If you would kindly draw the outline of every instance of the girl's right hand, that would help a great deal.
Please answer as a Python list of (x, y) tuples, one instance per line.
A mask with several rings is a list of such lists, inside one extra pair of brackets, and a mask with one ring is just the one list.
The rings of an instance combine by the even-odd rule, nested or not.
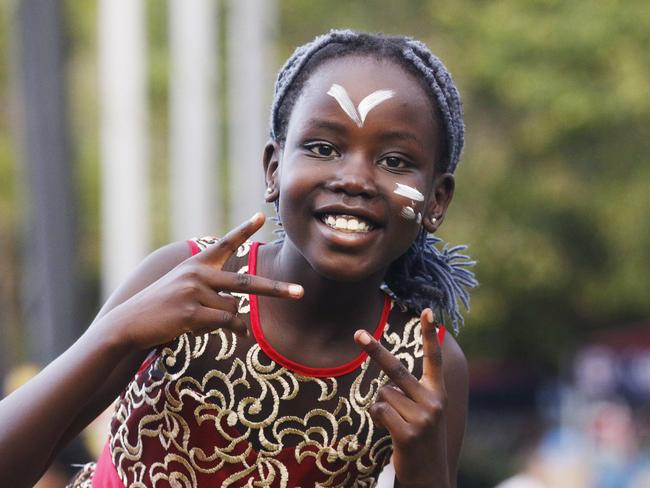
[(132, 348), (146, 349), (168, 342), (185, 333), (201, 334), (223, 327), (243, 336), (248, 334), (247, 326), (237, 314), (238, 301), (230, 292), (246, 293), (284, 298), (301, 298), (304, 292), (302, 286), (245, 274), (223, 271), (223, 265), (236, 250), (263, 225), (265, 218), (262, 213), (257, 213), (251, 219), (228, 233), (214, 245), (187, 259), (156, 281), (113, 309), (101, 319), (107, 332), (111, 334), (119, 344)]

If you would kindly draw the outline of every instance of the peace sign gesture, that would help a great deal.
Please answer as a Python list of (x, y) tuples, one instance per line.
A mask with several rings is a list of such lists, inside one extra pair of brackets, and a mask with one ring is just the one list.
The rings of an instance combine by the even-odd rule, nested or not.
[(375, 424), (385, 427), (390, 433), (393, 443), (393, 461), (396, 475), (401, 487), (449, 487), (450, 483), (447, 458), (446, 423), (445, 413), (447, 397), (442, 370), (442, 353), (431, 309), (425, 309), (420, 316), (423, 344), (423, 373), (419, 380), (410, 373), (400, 360), (396, 357), (365, 331), (360, 330), (355, 333), (355, 340), (383, 370), (392, 381), (379, 389), (376, 402), (370, 407), (369, 412)]
[(259, 213), (228, 233), (215, 244), (194, 256), (187, 259), (156, 281), (110, 311), (111, 333), (118, 334), (118, 340), (135, 348), (144, 349), (168, 342), (185, 333), (201, 334), (223, 327), (243, 336), (248, 334), (246, 325), (237, 314), (238, 301), (229, 292), (247, 293), (284, 298), (301, 298), (304, 289), (299, 285), (287, 283), (251, 275), (224, 271), (223, 266), (236, 250), (264, 224), (265, 216)]

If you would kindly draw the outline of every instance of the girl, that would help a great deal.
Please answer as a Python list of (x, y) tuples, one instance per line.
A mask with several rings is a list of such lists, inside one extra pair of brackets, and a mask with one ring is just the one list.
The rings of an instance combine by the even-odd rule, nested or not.
[(462, 320), (457, 301), (468, 302), (466, 288), (477, 284), (457, 248), (437, 250), (432, 236), (441, 223), (454, 192), (453, 173), (459, 161), (464, 131), (459, 95), (445, 67), (423, 44), (412, 39), (335, 30), (297, 49), (279, 73), (271, 114), (271, 138), (263, 153), (267, 201), (275, 203), (284, 234), (282, 240), (264, 245), (247, 240), (264, 224), (260, 213), (220, 239), (204, 238), (169, 245), (153, 253), (110, 298), (86, 333), (33, 381), (0, 404), (0, 475), (7, 486), (25, 486), (37, 479), (51, 457), (119, 394), (112, 421), (110, 438), (98, 463), (85, 467), (72, 486), (118, 487), (169, 486), (374, 486), (383, 467), (392, 459), (396, 485), (407, 487), (453, 487), (466, 418), (467, 388), (466, 361), (456, 341), (434, 320), (445, 312), (455, 331)]

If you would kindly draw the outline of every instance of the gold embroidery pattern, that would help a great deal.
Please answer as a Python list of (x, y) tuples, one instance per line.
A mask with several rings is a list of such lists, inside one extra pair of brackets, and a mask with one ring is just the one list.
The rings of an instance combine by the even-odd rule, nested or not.
[[(336, 378), (318, 378), (299, 375), (270, 360), (255, 341), (244, 342), (226, 329), (201, 336), (183, 335), (162, 350), (158, 359), (130, 383), (117, 405), (113, 419), (110, 444), (113, 462), (126, 487), (165, 486), (189, 488), (201, 486), (201, 480), (221, 480), (220, 486), (283, 487), (308, 485), (291, 478), (291, 467), (311, 465), (315, 474), (311, 479), (318, 479), (316, 486), (341, 486), (372, 487), (391, 453), (391, 441), (387, 431), (376, 429), (367, 411), (376, 399), (378, 389), (389, 380), (368, 358), (355, 372)], [(419, 319), (413, 318), (402, 328), (394, 330), (387, 323), (381, 342), (413, 372), (422, 351)], [(243, 314), (250, 312), (248, 296), (241, 294), (239, 310)], [(249, 243), (237, 250), (237, 256), (243, 258), (249, 253)], [(151, 461), (151, 450), (161, 453), (155, 461)], [(248, 272), (248, 266), (241, 266), (238, 272)], [(199, 240), (207, 246), (217, 241)]]
[(72, 479), (66, 486), (66, 488), (92, 488), (92, 478), (95, 472), (95, 463), (86, 463), (80, 470)]

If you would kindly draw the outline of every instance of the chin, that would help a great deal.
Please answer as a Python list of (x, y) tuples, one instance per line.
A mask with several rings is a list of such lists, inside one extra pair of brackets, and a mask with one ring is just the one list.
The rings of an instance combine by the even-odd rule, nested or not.
[(324, 278), (333, 281), (344, 283), (354, 283), (361, 282), (375, 275), (380, 272), (385, 273), (384, 269), (379, 270), (365, 266), (361, 263), (357, 262), (353, 263), (345, 262), (346, 260), (341, 260), (344, 262), (314, 262), (310, 263), (315, 272)]

